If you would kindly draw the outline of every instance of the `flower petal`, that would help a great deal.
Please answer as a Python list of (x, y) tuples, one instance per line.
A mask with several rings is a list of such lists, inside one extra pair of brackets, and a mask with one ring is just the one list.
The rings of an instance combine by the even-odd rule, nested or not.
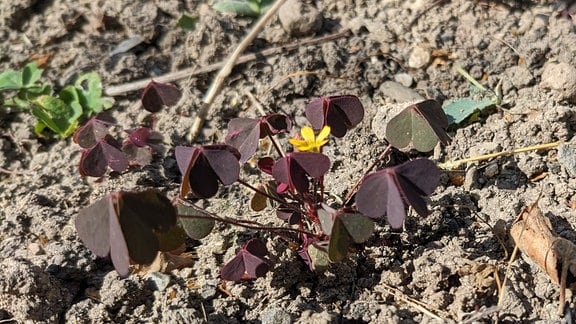
[[(329, 135), (331, 130), (330, 126), (324, 126), (319, 134), (316, 139), (317, 142), (320, 142), (326, 139)], [(318, 144), (323, 146), (327, 141), (322, 144)]]
[(301, 129), (301, 134), (304, 140), (308, 142), (314, 142), (315, 138), (314, 132), (312, 128), (307, 126), (306, 126)]

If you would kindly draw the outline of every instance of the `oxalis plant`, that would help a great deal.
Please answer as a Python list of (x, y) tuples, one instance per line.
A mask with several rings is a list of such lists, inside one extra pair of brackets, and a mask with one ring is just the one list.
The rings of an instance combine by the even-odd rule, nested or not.
[[(440, 105), (431, 99), (408, 106), (388, 122), (386, 134), (389, 143), (355, 183), (351, 183), (345, 198), (329, 196), (331, 160), (322, 150), (332, 137), (342, 138), (363, 120), (364, 109), (359, 99), (351, 94), (312, 99), (306, 107), (305, 114), (310, 124), (301, 128), (300, 135), (288, 140), (291, 146), (286, 154), (278, 140), (293, 129), (291, 120), (283, 114), (271, 114), (254, 118), (235, 118), (229, 122), (225, 143), (212, 145), (176, 146), (174, 152), (182, 177), (178, 197), (171, 201), (163, 194), (154, 190), (139, 192), (115, 192), (80, 211), (75, 223), (80, 238), (98, 257), (110, 256), (115, 267), (122, 277), (130, 273), (130, 264), (150, 264), (160, 252), (171, 253), (183, 244), (186, 237), (200, 239), (211, 232), (216, 221), (271, 233), (274, 237), (284, 240), (312, 270), (321, 270), (346, 258), (353, 245), (365, 243), (375, 230), (374, 222), (384, 218), (394, 230), (401, 230), (409, 207), (422, 217), (429, 215), (426, 199), (437, 187), (441, 173), (434, 162), (425, 158), (419, 158), (397, 165), (387, 165), (383, 168), (375, 170), (377, 166), (385, 163), (393, 148), (410, 148), (425, 152), (432, 150), (439, 140), (445, 144), (450, 140), (446, 134), (448, 121)], [(284, 226), (267, 226), (253, 221), (236, 219), (212, 214), (193, 205), (194, 200), (214, 198), (221, 185), (227, 186), (234, 184), (243, 185), (254, 192), (249, 208), (256, 211), (270, 211), (270, 215), (284, 221)], [(253, 238), (242, 246), (235, 257), (223, 266), (220, 275), (222, 279), (235, 281), (260, 277), (266, 274), (271, 267), (266, 246), (259, 238)], [(240, 177), (241, 165), (253, 160), (263, 176), (258, 183), (250, 183)], [(259, 151), (259, 141), (268, 137), (275, 148), (271, 155)]]

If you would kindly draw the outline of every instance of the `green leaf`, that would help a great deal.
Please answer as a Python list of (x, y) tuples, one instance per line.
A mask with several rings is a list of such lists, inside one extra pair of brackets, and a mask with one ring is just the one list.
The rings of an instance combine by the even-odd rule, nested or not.
[(38, 62), (34, 61), (29, 63), (24, 67), (22, 74), (22, 85), (26, 88), (33, 87), (37, 86), (36, 83), (39, 79), (43, 73), (43, 69), (38, 68)]
[(435, 147), (439, 140), (446, 145), (450, 140), (446, 132), (448, 125), (448, 120), (440, 104), (433, 100), (427, 100), (410, 105), (407, 107), (390, 120), (386, 126), (386, 138), (391, 144), (397, 148), (402, 149), (408, 147), (411, 143), (413, 148), (421, 152), (429, 152)]
[(215, 224), (215, 220), (206, 212), (196, 207), (184, 205), (179, 204), (177, 207), (179, 218), (180, 223), (187, 235), (191, 238), (198, 240), (203, 238), (207, 236), (212, 230)]
[(62, 89), (59, 94), (59, 98), (72, 108), (73, 114), (71, 117), (72, 120), (77, 120), (83, 115), (83, 110), (80, 102), (80, 98), (77, 89), (73, 86), (69, 85)]
[(235, 0), (223, 0), (219, 1), (213, 5), (213, 8), (218, 11), (238, 14), (239, 15), (254, 17), (258, 17), (260, 14), (260, 7), (258, 3), (251, 2), (247, 1)]
[(102, 97), (102, 84), (100, 78), (96, 72), (90, 72), (79, 77), (76, 81), (74, 85), (78, 91), (79, 102), (84, 109), (84, 116), (89, 117), (111, 107), (114, 103), (111, 99)]
[(335, 217), (329, 242), (328, 255), (332, 262), (336, 262), (340, 261), (346, 257), (349, 248), (352, 243), (363, 243), (370, 237), (374, 230), (374, 224), (372, 220), (360, 214), (344, 213), (346, 214), (340, 214)]
[(463, 99), (458, 99), (446, 104), (443, 108), (446, 115), (450, 124), (458, 124), (460, 123), (473, 114), (478, 111), (481, 111), (495, 104), (493, 99), (476, 100), (469, 98), (461, 98)]
[(318, 271), (322, 271), (328, 268), (330, 264), (330, 260), (327, 253), (325, 251), (318, 248), (314, 245), (313, 244), (308, 246), (308, 254), (315, 270)]
[(182, 14), (177, 23), (182, 29), (187, 31), (191, 31), (195, 30), (196, 25), (198, 21), (198, 17), (194, 17), (190, 15), (186, 14)]
[[(77, 117), (76, 120), (74, 110), (63, 101), (48, 95), (44, 95), (35, 99), (32, 103), (32, 113), (38, 120), (40, 122), (63, 138), (70, 136), (78, 126)], [(36, 130), (43, 129), (41, 125), (37, 125)]]
[(17, 71), (11, 70), (7, 70), (0, 74), (0, 91), (9, 90), (15, 90), (20, 89), (23, 87), (22, 80), (22, 73)]

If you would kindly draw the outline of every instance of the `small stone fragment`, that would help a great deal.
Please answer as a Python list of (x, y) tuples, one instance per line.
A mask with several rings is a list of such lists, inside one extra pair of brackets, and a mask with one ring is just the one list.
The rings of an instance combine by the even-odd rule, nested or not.
[(425, 67), (430, 62), (431, 56), (430, 52), (426, 49), (422, 47), (418, 46), (413, 49), (411, 53), (408, 61), (408, 65), (410, 68), (419, 69)]
[(492, 163), (488, 165), (487, 165), (484, 171), (484, 175), (488, 178), (491, 178), (497, 175), (499, 171), (499, 168), (497, 163)]
[(281, 308), (277, 307), (265, 311), (262, 315), (261, 322), (263, 324), (288, 324), (292, 322), (290, 314), (285, 310)]
[(425, 98), (419, 94), (414, 90), (408, 87), (397, 82), (391, 81), (386, 81), (380, 85), (379, 90), (381, 96), (385, 98), (389, 98), (395, 101), (400, 103), (405, 102), (409, 102), (425, 100)]
[(170, 282), (170, 276), (166, 274), (159, 272), (153, 272), (148, 275), (148, 279), (152, 281), (158, 291), (164, 291), (168, 286)]
[(394, 80), (404, 86), (408, 88), (412, 86), (413, 82), (413, 79), (411, 75), (407, 73), (399, 73), (395, 75), (394, 76)]
[(544, 70), (541, 78), (540, 87), (547, 89), (551, 89), (555, 95), (555, 99), (560, 101), (564, 100), (575, 103), (576, 101), (576, 67), (566, 63), (549, 63), (544, 66)]
[(283, 29), (292, 36), (305, 36), (313, 34), (321, 29), (323, 21), (323, 18), (320, 12), (315, 8), (298, 0), (288, 0), (279, 8), (278, 15)]
[(28, 254), (31, 256), (36, 256), (41, 255), (45, 253), (43, 248), (42, 248), (41, 244), (37, 243), (32, 243), (28, 245)]
[(562, 144), (558, 146), (557, 160), (563, 165), (570, 177), (576, 178), (576, 144)]

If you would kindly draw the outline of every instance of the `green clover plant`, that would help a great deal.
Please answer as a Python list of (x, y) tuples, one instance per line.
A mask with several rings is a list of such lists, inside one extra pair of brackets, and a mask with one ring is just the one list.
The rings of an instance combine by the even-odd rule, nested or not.
[(31, 62), (20, 71), (9, 69), (0, 74), (0, 107), (8, 111), (17, 111), (30, 112), (37, 120), (34, 130), (38, 136), (44, 136), (44, 130), (49, 129), (61, 138), (66, 138), (74, 132), (83, 118), (87, 118), (111, 107), (113, 103), (111, 99), (102, 97), (102, 86), (99, 76), (93, 71), (80, 76), (73, 85), (67, 85), (56, 95), (50, 85), (39, 81), (43, 71), (36, 62)]

